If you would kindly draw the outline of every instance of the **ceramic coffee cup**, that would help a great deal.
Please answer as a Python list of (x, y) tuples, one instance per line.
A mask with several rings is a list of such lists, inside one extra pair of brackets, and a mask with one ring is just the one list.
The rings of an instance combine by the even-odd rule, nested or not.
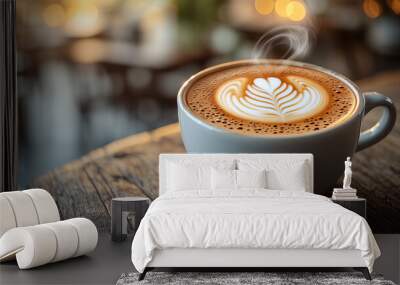
[[(194, 75), (183, 84), (177, 96), (178, 112), (182, 138), (187, 152), (192, 153), (312, 153), (314, 157), (314, 193), (326, 195), (330, 194), (338, 179), (343, 172), (345, 158), (382, 140), (393, 128), (396, 118), (396, 111), (393, 102), (388, 98), (376, 92), (361, 92), (353, 82), (342, 75), (315, 65), (285, 60), (264, 60), (260, 61), (242, 60), (219, 65), (204, 70)], [(262, 135), (242, 134), (217, 127), (200, 118), (192, 113), (185, 99), (188, 90), (192, 84), (200, 78), (213, 72), (220, 71), (233, 66), (244, 66), (261, 63), (265, 64), (272, 63), (280, 65), (289, 65), (307, 68), (325, 73), (338, 79), (352, 90), (358, 101), (355, 112), (343, 122), (330, 128), (293, 135)], [(383, 107), (383, 113), (377, 123), (371, 128), (360, 133), (361, 122), (364, 116), (375, 107)]]

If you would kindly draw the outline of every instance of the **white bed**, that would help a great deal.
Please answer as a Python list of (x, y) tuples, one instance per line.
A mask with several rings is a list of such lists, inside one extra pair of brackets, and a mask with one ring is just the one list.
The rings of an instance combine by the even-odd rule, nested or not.
[[(360, 216), (332, 202), (328, 198), (313, 194), (313, 159), (311, 154), (162, 154), (159, 162), (160, 184), (160, 197), (154, 201), (142, 221), (134, 238), (132, 246), (132, 261), (137, 270), (142, 273), (141, 279), (149, 269), (156, 267), (346, 267), (360, 268), (367, 279), (380, 252), (367, 222)], [(200, 166), (211, 166), (229, 171), (244, 168), (244, 173), (253, 167), (285, 167), (279, 177), (285, 185), (295, 180), (302, 187), (289, 186), (291, 190), (257, 188), (225, 189), (227, 191), (204, 189), (203, 181), (208, 179), (200, 173), (194, 180), (192, 189), (184, 189), (185, 183), (177, 184), (176, 190), (169, 180), (190, 180), (184, 169), (196, 164)], [(304, 165), (301, 179), (294, 177), (289, 168), (298, 164)], [(176, 164), (184, 166), (175, 178), (170, 168)], [(284, 179), (292, 175), (292, 179)]]

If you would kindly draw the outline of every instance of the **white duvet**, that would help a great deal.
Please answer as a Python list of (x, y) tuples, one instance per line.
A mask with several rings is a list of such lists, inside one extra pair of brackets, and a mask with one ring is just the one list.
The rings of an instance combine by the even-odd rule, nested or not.
[(220, 193), (218, 197), (204, 193), (200, 195), (195, 191), (174, 192), (165, 194), (155, 200), (141, 222), (132, 244), (132, 261), (136, 269), (141, 273), (152, 258), (155, 249), (176, 248), (243, 248), (338, 249), (359, 249), (367, 266), (371, 272), (374, 261), (381, 254), (367, 222), (360, 216), (332, 202), (328, 198), (310, 193), (295, 191), (281, 191), (249, 189), (226, 193)]

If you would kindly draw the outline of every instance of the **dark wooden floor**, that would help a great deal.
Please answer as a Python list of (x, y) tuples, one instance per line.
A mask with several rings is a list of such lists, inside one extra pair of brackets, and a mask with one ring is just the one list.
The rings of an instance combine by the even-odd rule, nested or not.
[[(55, 197), (63, 219), (80, 216), (92, 219), (101, 231), (108, 231), (110, 227), (110, 202), (113, 197), (124, 196), (147, 196), (154, 200), (158, 195), (158, 153), (174, 153), (185, 152), (181, 141), (178, 124), (174, 124), (153, 131), (143, 133), (119, 140), (92, 152), (78, 160), (70, 163), (47, 174), (35, 180), (31, 186), (47, 189)], [(379, 143), (355, 155), (353, 159), (354, 178), (353, 186), (359, 189), (359, 195), (368, 199), (368, 220), (375, 233), (400, 233), (400, 116), (398, 116), (397, 123), (391, 134)], [(400, 71), (382, 74), (359, 82), (362, 91), (379, 91), (392, 98), (397, 106), (400, 106)], [(379, 110), (375, 110), (366, 117), (363, 127), (371, 126), (379, 114)]]

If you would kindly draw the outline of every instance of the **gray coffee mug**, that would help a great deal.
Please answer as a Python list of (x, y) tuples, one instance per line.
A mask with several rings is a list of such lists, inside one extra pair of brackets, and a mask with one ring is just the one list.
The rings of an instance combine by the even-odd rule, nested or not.
[[(396, 118), (396, 109), (391, 99), (376, 92), (368, 92), (362, 93), (354, 83), (342, 75), (314, 65), (284, 60), (242, 60), (219, 65), (204, 70), (194, 75), (183, 84), (177, 96), (178, 112), (182, 138), (187, 152), (192, 153), (312, 153), (314, 157), (314, 193), (326, 195), (330, 194), (337, 181), (344, 169), (344, 161), (347, 157), (376, 143), (388, 135), (394, 125)], [(303, 134), (289, 135), (282, 136), (241, 134), (231, 132), (225, 129), (217, 127), (199, 118), (190, 111), (185, 99), (187, 91), (194, 82), (208, 74), (231, 67), (246, 66), (259, 63), (268, 64), (289, 65), (293, 66), (304, 67), (325, 73), (338, 79), (348, 86), (358, 98), (359, 103), (355, 112), (344, 122), (333, 127)], [(383, 114), (377, 123), (371, 128), (359, 134), (362, 118), (375, 107), (384, 107)]]

